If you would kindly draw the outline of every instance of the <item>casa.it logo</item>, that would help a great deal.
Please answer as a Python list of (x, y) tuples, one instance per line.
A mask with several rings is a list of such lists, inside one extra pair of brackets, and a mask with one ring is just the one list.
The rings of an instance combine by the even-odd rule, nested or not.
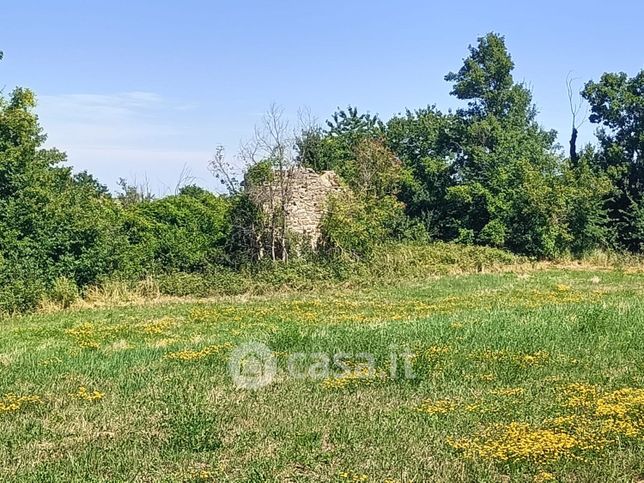
[(277, 360), (271, 350), (264, 344), (257, 342), (249, 342), (236, 347), (231, 354), (229, 360), (228, 365), (229, 373), (236, 388), (253, 390), (262, 388), (271, 384), (277, 373)]

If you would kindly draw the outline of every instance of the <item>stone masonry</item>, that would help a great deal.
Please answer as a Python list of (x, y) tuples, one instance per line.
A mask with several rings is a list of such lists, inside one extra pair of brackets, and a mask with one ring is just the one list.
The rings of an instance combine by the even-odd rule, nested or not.
[[(314, 249), (317, 244), (321, 235), (320, 224), (325, 213), (327, 201), (330, 195), (342, 191), (342, 185), (339, 177), (334, 171), (326, 171), (318, 173), (308, 168), (297, 168), (289, 172), (285, 181), (286, 191), (286, 226), (290, 232), (309, 240)], [(274, 182), (272, 186), (260, 186), (251, 190), (251, 198), (265, 211), (270, 211), (270, 193), (272, 188), (274, 200), (273, 206), (279, 206), (280, 189), (278, 183)]]

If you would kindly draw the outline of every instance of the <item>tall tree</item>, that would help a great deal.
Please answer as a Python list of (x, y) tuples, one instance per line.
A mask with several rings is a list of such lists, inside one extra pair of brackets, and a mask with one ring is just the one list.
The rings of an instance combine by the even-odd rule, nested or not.
[(30, 90), (18, 88), (6, 99), (0, 97), (0, 312), (28, 308), (36, 304), (43, 293), (61, 276), (71, 280), (80, 286), (95, 282), (102, 275), (118, 268), (124, 241), (118, 221), (119, 210), (98, 184), (84, 175), (72, 176), (70, 169), (61, 165), (66, 159), (65, 154), (53, 149), (43, 149), (45, 137), (34, 113), (35, 97)]
[(330, 119), (326, 121), (326, 129), (316, 126), (309, 126), (304, 129), (296, 141), (298, 153), (298, 160), (301, 165), (315, 169), (316, 171), (333, 170), (348, 181), (356, 176), (356, 169), (355, 160), (357, 147), (365, 140), (377, 140), (382, 141), (384, 136), (384, 125), (377, 115), (372, 115), (368, 113), (360, 113), (356, 107), (348, 106), (348, 109), (340, 109), (334, 113)]
[(598, 124), (597, 134), (600, 144), (600, 151), (597, 157), (599, 163), (613, 179), (617, 189), (616, 195), (609, 203), (610, 214), (616, 225), (621, 245), (631, 250), (638, 251), (644, 250), (644, 69), (630, 79), (626, 73), (604, 73), (598, 82), (589, 81), (586, 85), (582, 94), (591, 106), (590, 122)]
[(386, 141), (388, 146), (402, 161), (406, 169), (406, 175), (402, 177), (399, 198), (405, 204), (407, 215), (422, 222), (428, 234), (437, 239), (449, 239), (454, 237), (445, 226), (445, 198), (447, 189), (455, 183), (453, 175), (453, 163), (458, 145), (456, 135), (458, 128), (458, 118), (452, 114), (443, 114), (433, 106), (413, 111), (408, 110), (403, 114), (396, 115), (386, 124)]
[(454, 227), (460, 234), (460, 239), (507, 247), (520, 252), (543, 256), (555, 256), (565, 242), (566, 229), (562, 221), (563, 203), (556, 176), (559, 159), (555, 153), (555, 131), (544, 131), (536, 121), (536, 112), (530, 91), (522, 84), (515, 82), (512, 76), (514, 64), (501, 35), (490, 33), (478, 39), (478, 45), (469, 48), (469, 54), (460, 70), (447, 75), (446, 80), (453, 82), (452, 94), (460, 99), (468, 101), (468, 108), (457, 111), (462, 122), (454, 143), (457, 147), (454, 174), (458, 184), (448, 189), (447, 199), (453, 212), (452, 218)]

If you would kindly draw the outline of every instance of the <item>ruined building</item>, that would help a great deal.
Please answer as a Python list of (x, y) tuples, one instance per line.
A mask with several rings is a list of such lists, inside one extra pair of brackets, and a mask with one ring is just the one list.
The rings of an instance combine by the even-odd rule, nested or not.
[(340, 178), (334, 171), (327, 171), (318, 173), (308, 168), (296, 168), (288, 171), (283, 177), (276, 176), (276, 180), (272, 182), (253, 187), (249, 191), (251, 198), (266, 213), (270, 213), (271, 209), (278, 209), (284, 199), (287, 232), (309, 241), (314, 249), (321, 235), (320, 227), (326, 208), (329, 196), (342, 190)]

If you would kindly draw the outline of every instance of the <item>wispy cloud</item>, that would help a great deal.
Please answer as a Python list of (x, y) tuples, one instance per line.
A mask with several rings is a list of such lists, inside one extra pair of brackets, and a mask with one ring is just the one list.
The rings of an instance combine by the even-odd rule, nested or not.
[(101, 180), (112, 186), (119, 177), (146, 178), (154, 182), (158, 179), (158, 191), (162, 193), (166, 186), (172, 185), (183, 168), (187, 165), (197, 178), (208, 184), (211, 180), (206, 168), (211, 149), (201, 120), (193, 113), (194, 105), (169, 99), (152, 92), (136, 91), (112, 94), (69, 94), (40, 96), (38, 110), (41, 121), (48, 135), (48, 145), (67, 151), (70, 164), (77, 169), (85, 169), (98, 175)]
[[(44, 122), (51, 123), (53, 130), (59, 127), (70, 128), (80, 128), (82, 133), (98, 136), (104, 136), (109, 134), (120, 133), (128, 138), (135, 134), (141, 135), (147, 132), (153, 134), (164, 128), (164, 122), (171, 111), (179, 110), (181, 106), (165, 100), (157, 94), (146, 92), (130, 92), (110, 95), (96, 94), (68, 94), (56, 96), (40, 96), (39, 101), (39, 111)], [(130, 128), (135, 127), (134, 134)]]

